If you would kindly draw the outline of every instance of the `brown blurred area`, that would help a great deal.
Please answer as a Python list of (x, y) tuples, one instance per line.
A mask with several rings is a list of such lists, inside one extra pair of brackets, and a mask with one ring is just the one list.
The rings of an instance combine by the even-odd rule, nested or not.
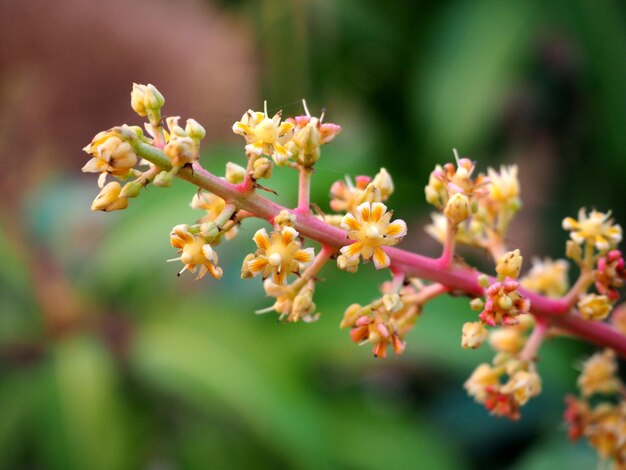
[(148, 0), (95, 2), (90, 0), (0, 0), (0, 185), (1, 194), (6, 209), (13, 210), (20, 198), (20, 189), (30, 187), (52, 168), (78, 174), (86, 156), (80, 151), (97, 132), (119, 124), (141, 122), (128, 106), (132, 82), (155, 84), (166, 97), (165, 115), (180, 114), (184, 119), (192, 117), (206, 126), (208, 140), (223, 137), (230, 132), (230, 125), (210, 125), (216, 122), (230, 122), (254, 102), (256, 69), (253, 38), (243, 21), (205, 2), (197, 0), (178, 0), (174, 2)]

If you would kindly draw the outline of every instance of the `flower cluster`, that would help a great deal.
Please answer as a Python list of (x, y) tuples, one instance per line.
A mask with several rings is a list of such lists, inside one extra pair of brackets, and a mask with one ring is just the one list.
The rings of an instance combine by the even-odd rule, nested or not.
[(583, 363), (583, 368), (578, 380), (578, 386), (582, 396), (578, 398), (571, 396), (566, 397), (566, 409), (564, 415), (565, 420), (568, 426), (568, 433), (571, 440), (576, 440), (584, 437), (596, 450), (602, 459), (612, 459), (617, 469), (626, 466), (626, 402), (623, 395), (624, 385), (617, 376), (617, 364), (614, 351), (607, 349), (603, 351), (595, 354)]
[[(349, 329), (351, 339), (357, 344), (369, 344), (375, 357), (385, 358), (391, 348), (399, 356), (406, 349), (406, 338), (429, 301), (445, 293), (470, 295), (475, 318), (462, 326), (461, 347), (474, 350), (487, 342), (495, 352), (492, 362), (479, 364), (464, 385), (469, 395), (495, 415), (519, 420), (521, 407), (541, 392), (542, 384), (535, 364), (543, 341), (567, 331), (584, 338), (603, 339), (622, 354), (616, 332), (626, 335), (626, 305), (618, 305), (619, 291), (626, 281), (626, 266), (618, 246), (623, 232), (607, 212), (581, 210), (577, 219), (566, 217), (561, 226), (570, 232), (565, 254), (581, 271), (571, 288), (568, 281), (568, 261), (536, 258), (523, 276), (521, 251), (507, 248), (509, 227), (521, 204), (517, 166), (504, 166), (476, 175), (476, 163), (455, 153), (456, 162), (435, 167), (425, 188), (426, 201), (438, 208), (427, 231), (444, 245), (440, 257), (428, 258), (394, 248), (407, 234), (407, 223), (394, 217), (386, 204), (395, 189), (391, 175), (383, 167), (374, 177), (362, 176), (335, 182), (330, 189), (330, 214), (325, 214), (310, 199), (311, 179), (323, 145), (332, 141), (342, 128), (310, 115), (303, 101), (305, 115), (283, 119), (281, 111), (269, 116), (266, 103), (263, 112), (249, 110), (233, 126), (233, 131), (245, 139), (245, 167), (228, 161), (223, 179), (206, 173), (200, 164), (200, 144), (206, 134), (202, 125), (190, 118), (183, 127), (178, 117), (162, 118), (161, 113), (165, 100), (155, 86), (134, 84), (130, 105), (139, 116), (148, 118), (143, 128), (123, 125), (98, 133), (84, 150), (91, 156), (82, 171), (99, 174), (100, 193), (92, 203), (92, 210), (113, 211), (127, 208), (129, 198), (137, 197), (146, 185), (169, 187), (176, 175), (198, 186), (190, 206), (205, 213), (192, 225), (177, 225), (171, 231), (170, 240), (183, 266), (179, 273), (194, 272), (198, 280), (208, 273), (217, 280), (223, 276), (215, 246), (244, 232), (243, 221), (256, 216), (271, 224), (271, 228), (255, 228), (250, 234), (257, 249), (243, 258), (241, 278), (262, 277), (265, 294), (273, 300), (271, 306), (256, 313), (277, 312), (280, 322), (314, 322), (321, 316), (313, 299), (321, 269), (332, 259), (341, 270), (356, 273), (361, 261), (372, 261), (376, 269), (389, 269), (393, 279), (382, 284), (380, 297), (366, 305), (352, 304), (345, 311), (340, 327)], [(585, 361), (578, 383), (581, 398), (568, 398), (566, 416), (572, 438), (586, 437), (603, 458), (612, 458), (618, 466), (626, 467), (626, 404), (623, 399), (625, 387), (617, 375), (616, 351), (608, 348)], [(298, 203), (284, 207), (259, 195), (257, 190), (276, 191), (260, 185), (258, 180), (271, 178), (274, 170), (298, 172)], [(456, 255), (457, 242), (487, 250), (495, 262), (495, 279), (477, 272)], [(318, 250), (308, 247), (304, 235), (320, 245)], [(609, 317), (613, 328), (603, 323)]]
[(502, 353), (495, 357), (492, 364), (483, 363), (478, 366), (464, 385), (469, 395), (473, 397), (477, 402), (483, 404), (487, 410), (494, 415), (516, 420), (520, 418), (520, 407), (526, 404), (531, 398), (540, 394), (541, 390), (541, 380), (532, 362), (518, 360), (513, 356)]

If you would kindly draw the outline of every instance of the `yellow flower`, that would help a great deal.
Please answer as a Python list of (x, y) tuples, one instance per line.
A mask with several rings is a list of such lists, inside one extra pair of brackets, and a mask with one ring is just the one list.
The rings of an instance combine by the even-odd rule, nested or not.
[(518, 177), (518, 168), (516, 164), (509, 166), (501, 166), (499, 173), (492, 168), (488, 168), (488, 177), (491, 184), (489, 187), (489, 197), (493, 200), (505, 206), (510, 207), (519, 208), (520, 204), (519, 196), (520, 192), (520, 187)]
[(254, 257), (248, 261), (247, 268), (253, 276), (262, 275), (264, 279), (271, 275), (273, 284), (284, 285), (286, 277), (289, 273), (299, 274), (304, 266), (313, 262), (314, 252), (313, 248), (302, 248), (297, 238), (299, 234), (293, 227), (285, 226), (279, 231), (274, 231), (269, 236), (265, 228), (258, 230), (253, 238), (258, 248)]
[(279, 285), (274, 284), (271, 279), (267, 279), (264, 283), (264, 288), (267, 295), (276, 298), (275, 303), (269, 308), (257, 311), (256, 313), (264, 313), (274, 311), (280, 314), (279, 320), (289, 322), (296, 322), (301, 320), (308, 324), (319, 319), (319, 313), (314, 313), (316, 309), (316, 305), (313, 301), (314, 281), (310, 278), (305, 285), (299, 290), (294, 289), (289, 286)]
[(109, 183), (103, 188), (93, 202), (91, 208), (92, 211), (107, 211), (121, 210), (127, 208), (128, 204), (128, 200), (125, 198), (120, 196), (122, 189), (120, 184), (117, 181)]
[(488, 336), (488, 332), (482, 322), (467, 322), (463, 325), (462, 332), (462, 347), (465, 349), (475, 349), (481, 346)]
[(169, 131), (169, 138), (167, 143), (163, 149), (164, 153), (169, 157), (174, 167), (181, 167), (186, 164), (198, 160), (199, 154), (199, 150), (197, 142), (191, 137), (178, 124), (179, 116), (166, 118)]
[(130, 144), (121, 140), (120, 137), (108, 131), (98, 133), (90, 144), (82, 149), (93, 157), (82, 167), (82, 172), (102, 173), (98, 181), (99, 187), (103, 187), (107, 174), (118, 176), (124, 176), (137, 164), (138, 159)]
[(604, 213), (593, 210), (587, 216), (585, 208), (581, 208), (578, 215), (578, 220), (568, 217), (564, 219), (562, 225), (564, 229), (570, 231), (570, 238), (579, 245), (585, 242), (593, 245), (600, 251), (605, 251), (615, 247), (622, 240), (622, 230), (620, 226), (615, 224), (610, 217), (610, 212)]
[(284, 145), (291, 139), (293, 132), (294, 124), (286, 121), (281, 123), (281, 112), (276, 113), (272, 118), (268, 118), (267, 107), (267, 102), (265, 102), (265, 113), (250, 110), (243, 115), (240, 121), (237, 121), (233, 126), (233, 132), (244, 137), (247, 143), (246, 150), (255, 155), (264, 154), (273, 158), (278, 163), (284, 162), (291, 156)]
[(372, 203), (366, 202), (358, 206), (354, 212), (346, 214), (342, 221), (341, 227), (348, 231), (348, 237), (355, 241), (351, 244), (341, 248), (341, 253), (350, 259), (354, 260), (360, 256), (365, 260), (373, 259), (376, 269), (381, 269), (389, 266), (391, 260), (381, 247), (395, 245), (400, 242), (407, 232), (406, 224), (401, 218), (390, 223), (392, 211), (387, 212), (387, 207), (379, 202)]
[(585, 361), (582, 372), (578, 379), (578, 386), (585, 397), (591, 396), (596, 393), (609, 394), (617, 392), (620, 388), (621, 384), (619, 380), (616, 376), (617, 368), (617, 364), (614, 351), (610, 349), (606, 349), (602, 352), (598, 352)]
[(538, 374), (533, 371), (520, 370), (514, 373), (510, 378), (506, 384), (502, 386), (501, 391), (504, 394), (508, 394), (512, 395), (518, 405), (522, 406), (526, 404), (529, 399), (540, 394), (541, 390), (541, 380)]
[(611, 312), (612, 306), (608, 297), (604, 295), (588, 294), (578, 302), (577, 306), (582, 316), (588, 320), (598, 320), (596, 321), (604, 320), (609, 314)]
[(548, 258), (541, 260), (535, 257), (532, 261), (532, 266), (528, 273), (519, 281), (522, 286), (530, 291), (546, 295), (547, 297), (556, 298), (563, 296), (567, 291), (569, 287), (568, 276), (567, 277), (569, 265), (566, 260), (558, 260), (554, 261)]
[[(201, 190), (195, 194), (190, 204), (192, 208), (206, 211), (206, 215), (196, 222), (200, 224), (213, 222), (222, 212), (226, 205), (225, 200), (209, 191)], [(224, 235), (228, 241), (232, 239), (237, 235), (238, 231), (237, 225), (234, 225), (226, 231)]]
[(167, 261), (181, 261), (184, 265), (183, 269), (177, 274), (179, 275), (186, 270), (194, 273), (199, 266), (200, 270), (195, 280), (202, 278), (207, 272), (217, 279), (221, 278), (223, 274), (222, 269), (217, 265), (218, 261), (218, 257), (216, 252), (212, 248), (205, 237), (200, 234), (192, 233), (187, 225), (177, 225), (172, 230), (170, 237), (170, 241), (172, 246), (179, 249), (180, 257)]
[(489, 364), (483, 363), (478, 366), (464, 384), (464, 388), (467, 390), (468, 394), (474, 398), (477, 402), (483, 403), (488, 395), (488, 389), (499, 385), (500, 376), (502, 372), (491, 367)]

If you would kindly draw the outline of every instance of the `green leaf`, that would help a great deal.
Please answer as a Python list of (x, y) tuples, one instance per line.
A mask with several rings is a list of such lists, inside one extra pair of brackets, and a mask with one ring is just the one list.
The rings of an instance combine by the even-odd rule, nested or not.
[(132, 459), (128, 439), (127, 423), (124, 418), (124, 409), (118, 387), (118, 379), (114, 363), (100, 343), (88, 336), (74, 336), (55, 345), (49, 370), (45, 401), (41, 417), (41, 426), (43, 449), (47, 464), (52, 468), (67, 469), (100, 469), (105, 470), (130, 468)]

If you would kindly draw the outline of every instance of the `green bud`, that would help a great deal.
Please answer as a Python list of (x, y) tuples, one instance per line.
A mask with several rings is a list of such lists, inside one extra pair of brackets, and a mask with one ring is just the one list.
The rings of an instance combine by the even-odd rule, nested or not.
[(165, 99), (155, 86), (148, 84), (145, 90), (144, 101), (144, 105), (146, 110), (150, 110), (157, 111), (164, 106)]
[(244, 179), (246, 174), (246, 169), (243, 167), (232, 162), (227, 162), (226, 166), (226, 170), (225, 177), (228, 182), (232, 184), (237, 184), (241, 183)]
[(142, 182), (137, 181), (133, 181), (128, 183), (123, 187), (119, 197), (130, 198), (134, 198), (139, 196), (141, 190), (144, 186)]
[(156, 175), (156, 176), (153, 181), (153, 185), (160, 187), (170, 187), (172, 183), (173, 177), (169, 172), (163, 171)]
[(201, 141), (205, 136), (206, 132), (203, 126), (199, 124), (196, 120), (192, 119), (187, 119), (185, 130), (188, 136), (195, 140), (197, 142)]

